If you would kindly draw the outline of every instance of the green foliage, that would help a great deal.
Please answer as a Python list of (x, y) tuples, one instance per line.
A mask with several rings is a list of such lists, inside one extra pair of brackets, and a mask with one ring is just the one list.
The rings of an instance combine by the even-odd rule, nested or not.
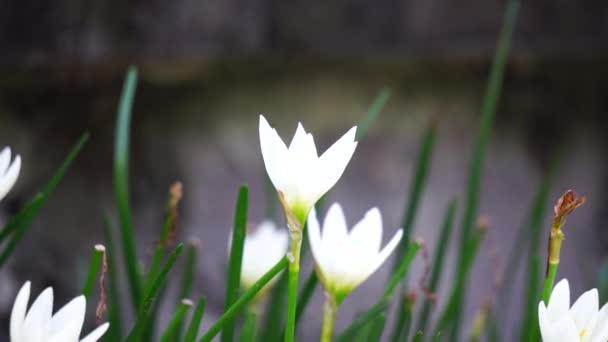
[(199, 341), (200, 342), (209, 342), (221, 331), (224, 325), (232, 322), (236, 315), (243, 309), (254, 299), (258, 292), (280, 272), (284, 270), (290, 263), (286, 256), (272, 268), (247, 290), (242, 295), (228, 310), (224, 311), (222, 315), (207, 331)]
[(102, 246), (99, 248), (96, 247), (93, 253), (88, 270), (87, 276), (85, 282), (82, 293), (88, 301), (90, 298), (91, 294), (95, 281), (97, 275), (99, 271), (102, 266), (103, 261), (103, 257), (105, 253), (105, 248)]
[(183, 340), (185, 342), (195, 342), (197, 337), (201, 322), (204, 315), (205, 310), (206, 302), (205, 298), (203, 296), (197, 303), (194, 313), (192, 317), (185, 336)]
[(0, 246), (7, 237), (12, 237), (1, 250), (0, 255), (0, 269), (5, 264), (10, 256), (17, 246), (17, 244), (24, 237), (27, 230), (39, 212), (50, 196), (55, 190), (71, 165), (80, 152), (84, 145), (88, 140), (89, 134), (85, 133), (78, 141), (64, 160), (49, 181), (39, 193), (35, 194), (33, 198), (0, 230)]
[(481, 186), (482, 174), (486, 151), (492, 128), (506, 67), (511, 38), (519, 5), (518, 0), (510, 0), (505, 13), (503, 25), (498, 42), (498, 46), (490, 73), (488, 84), (482, 107), (479, 131), (475, 143), (470, 168), (461, 232), (458, 264), (456, 273), (458, 278), (456, 282), (453, 295), (454, 299), (449, 304), (454, 306), (448, 310), (451, 314), (448, 319), (452, 321), (453, 330), (450, 334), (451, 340), (456, 341), (460, 335), (459, 330), (461, 326), (462, 309), (465, 298), (468, 279), (469, 247), (472, 242), (474, 225), (477, 218)]
[[(235, 214), (230, 253), (230, 257), (227, 280), (227, 285), (225, 298), (224, 311), (227, 311), (234, 303), (238, 297), (240, 285), (241, 269), (244, 243), (246, 232), (248, 201), (248, 186), (242, 185), (239, 191)], [(234, 326), (232, 321), (228, 321), (223, 328), (221, 338), (221, 342), (228, 342), (232, 341), (234, 333)]]
[[(433, 259), (433, 264), (431, 270), (431, 276), (426, 290), (432, 295), (434, 295), (438, 289), (439, 281), (444, 269), (445, 262), (448, 245), (452, 231), (457, 205), (457, 200), (452, 200), (449, 204), (445, 214), (444, 215), (438, 241)], [(417, 331), (426, 331), (430, 314), (431, 304), (432, 304), (428, 297), (425, 300), (420, 311)]]
[[(263, 341), (275, 342), (295, 331), (319, 283), (316, 273), (312, 270), (298, 293), (297, 282), (291, 282), (292, 288), (288, 289), (288, 276), (297, 272), (285, 272), (290, 264), (287, 256), (280, 260), (246, 291), (241, 291), (240, 281), (249, 202), (247, 186), (241, 186), (236, 203), (223, 311), (218, 319), (199, 337), (206, 306), (206, 298), (199, 299), (188, 322), (192, 294), (197, 266), (198, 244), (189, 244), (180, 276), (169, 277), (184, 247), (181, 243), (169, 254), (175, 236), (176, 207), (169, 205), (150, 259), (147, 263), (139, 260), (129, 198), (129, 145), (132, 111), (137, 81), (137, 70), (132, 66), (127, 73), (118, 107), (114, 156), (114, 186), (118, 222), (117, 231), (105, 217), (104, 226), (108, 272), (108, 319), (111, 324), (105, 338), (109, 341), (122, 341), (128, 329), (127, 342), (172, 341), (209, 342), (221, 333), (221, 342), (233, 342), (236, 335), (241, 342)], [(434, 329), (428, 331), (434, 297), (438, 293), (446, 267), (447, 250), (452, 239), (457, 209), (456, 200), (451, 200), (445, 211), (438, 235), (438, 242), (429, 264), (429, 280), (425, 279), (421, 309), (415, 318), (414, 303), (404, 300), (408, 271), (423, 243), (410, 240), (430, 172), (438, 130), (434, 121), (423, 132), (402, 218), (403, 238), (396, 251), (396, 259), (387, 285), (375, 304), (360, 314), (334, 339), (338, 342), (365, 341), (377, 342), (389, 334), (386, 330), (390, 303), (398, 296), (399, 304), (389, 341), (407, 341), (412, 323), (416, 319), (412, 341), (439, 340), (443, 336), (450, 340), (459, 340), (468, 279), (487, 228), (477, 223), (484, 163), (505, 70), (510, 41), (518, 5), (517, 0), (511, 0), (508, 4), (481, 111), (479, 132), (475, 141), (463, 208), (463, 215), (457, 247), (458, 252), (453, 279), (445, 282), (449, 287), (447, 303), (440, 311)], [(538, 333), (535, 308), (539, 294), (541, 235), (551, 179), (551, 173), (541, 184), (520, 238), (526, 248), (526, 293), (522, 315), (525, 323), (520, 327), (521, 340), (538, 340)], [(0, 266), (3, 265), (86, 141), (86, 134), (74, 148), (42, 192), (35, 195), (0, 232)], [(390, 98), (390, 90), (382, 89), (358, 124), (356, 140), (360, 141), (369, 130)], [(161, 307), (161, 299), (170, 281), (176, 278), (178, 298), (167, 301), (175, 308), (170, 322), (155, 322)], [(87, 298), (91, 297), (104, 254), (96, 250), (91, 260), (83, 291)], [(495, 310), (489, 310), (481, 328), (492, 341), (498, 341), (499, 335)], [(264, 315), (256, 311), (258, 295), (277, 275), (278, 279), (272, 292)], [(277, 205), (273, 185), (266, 179), (267, 194), (266, 198), (267, 216), (274, 219)], [(290, 314), (294, 314), (295, 326), (285, 327), (286, 294), (289, 290), (292, 300), (297, 297), (298, 306), (291, 306)], [(120, 291), (121, 270), (126, 273), (128, 299)], [(602, 294), (608, 291), (608, 270), (600, 278)], [(124, 321), (123, 314), (131, 310), (136, 315), (133, 322)], [(509, 262), (517, 266), (521, 258), (515, 254)], [(549, 269), (549, 279), (552, 283), (556, 270)], [(307, 249), (304, 243), (301, 258), (306, 256)], [(163, 333), (155, 337), (157, 325)]]
[(114, 158), (114, 186), (120, 225), (120, 233), (129, 287), (131, 294), (131, 300), (135, 309), (140, 307), (142, 296), (141, 294), (142, 290), (140, 272), (138, 265), (138, 259), (131, 215), (129, 199), (128, 170), (130, 128), (133, 104), (137, 82), (137, 69), (134, 67), (130, 67), (127, 73), (123, 88), (121, 97), (118, 108), (115, 143)]

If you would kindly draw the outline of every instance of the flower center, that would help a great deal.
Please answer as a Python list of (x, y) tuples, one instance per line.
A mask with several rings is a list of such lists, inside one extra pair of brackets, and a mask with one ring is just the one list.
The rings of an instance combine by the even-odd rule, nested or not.
[(587, 331), (586, 327), (585, 329), (584, 329), (579, 333), (579, 337), (582, 339), (585, 335)]

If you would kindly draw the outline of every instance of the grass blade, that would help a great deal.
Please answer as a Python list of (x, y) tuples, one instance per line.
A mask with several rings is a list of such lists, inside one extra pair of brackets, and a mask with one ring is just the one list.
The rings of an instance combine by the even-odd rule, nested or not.
[[(457, 206), (457, 202), (455, 199), (450, 201), (447, 209), (444, 215), (437, 245), (433, 259), (433, 264), (431, 272), (431, 276), (426, 290), (432, 294), (436, 293), (442, 273), (444, 268), (446, 256), (451, 234), (453, 230), (455, 214)], [(431, 301), (426, 297), (421, 307), (418, 322), (417, 331), (425, 331), (428, 325), (428, 321), (430, 316)]]
[(112, 227), (106, 216), (103, 220), (106, 251), (106, 257), (108, 264), (108, 271), (109, 275), (108, 279), (109, 289), (109, 300), (108, 317), (110, 324), (110, 326), (105, 336), (108, 341), (122, 341), (122, 322), (123, 324), (122, 313), (123, 309), (121, 305), (122, 302), (118, 285), (118, 274), (117, 263), (115, 257), (117, 250), (115, 247), (112, 229)]
[(279, 276), (279, 279), (272, 291), (266, 308), (266, 312), (262, 332), (259, 337), (258, 341), (278, 341), (282, 335), (281, 330), (276, 328), (278, 326), (283, 326), (287, 296), (288, 280), (288, 274), (284, 273)]
[[(427, 181), (433, 153), (434, 146), (436, 141), (437, 131), (435, 122), (431, 122), (423, 135), (422, 140), (415, 165), (415, 169), (411, 181), (412, 185), (409, 192), (401, 224), (401, 226), (404, 232), (403, 237), (397, 249), (397, 255), (393, 267), (393, 271), (397, 270), (399, 263), (409, 244), (411, 234), (422, 195), (424, 189)], [(405, 302), (400, 300), (398, 312), (397, 324), (394, 325), (392, 336), (394, 338), (401, 335), (401, 330), (404, 328), (406, 321), (410, 322), (405, 315), (408, 310), (404, 307)]]
[[(227, 279), (227, 284), (224, 307), (224, 312), (230, 308), (238, 298), (240, 287), (240, 282), (244, 243), (246, 232), (247, 215), (248, 205), (248, 187), (244, 185), (240, 187), (238, 195), (234, 220), (234, 226), (232, 236), (229, 265)], [(221, 337), (221, 342), (232, 342), (234, 334), (234, 325), (231, 320), (223, 326)]]
[[(182, 270), (181, 288), (180, 286), (179, 298), (187, 298), (191, 297), (194, 280), (194, 276), (196, 269), (196, 263), (198, 252), (200, 245), (199, 241), (195, 240), (190, 242), (187, 248), (186, 254), (186, 258), (183, 271)], [(173, 341), (182, 341), (183, 323), (177, 328)]]
[(463, 298), (462, 294), (465, 289), (465, 284), (473, 264), (481, 243), (487, 231), (487, 226), (483, 222), (478, 228), (466, 247), (463, 272), (464, 273), (458, 274), (453, 287), (447, 304), (438, 321), (437, 326), (434, 331), (436, 335), (442, 334), (443, 335), (454, 337), (452, 333), (448, 333), (450, 327), (455, 330), (460, 329), (454, 325), (459, 321), (460, 310)]
[(257, 316), (255, 312), (249, 311), (246, 315), (245, 322), (241, 330), (239, 338), (239, 342), (251, 342), (255, 341), (255, 333), (257, 320)]
[(129, 197), (128, 171), (130, 126), (133, 102), (137, 83), (137, 69), (134, 67), (130, 67), (127, 72), (118, 109), (115, 143), (114, 158), (114, 187), (118, 212), (122, 245), (132, 303), (136, 309), (140, 307), (141, 301), (141, 294), (142, 288), (140, 282), (140, 275), (138, 267), (138, 260), (132, 222)]
[(218, 334), (225, 324), (232, 321), (235, 317), (247, 304), (253, 300), (259, 291), (280, 272), (286, 268), (289, 264), (287, 257), (284, 257), (255, 283), (227, 310), (223, 314), (209, 329), (198, 342), (209, 342)]
[[(457, 270), (457, 274), (463, 274), (467, 262), (465, 249), (471, 240), (471, 235), (478, 213), (482, 173), (487, 147), (492, 129), (498, 101), (503, 82), (512, 34), (519, 5), (518, 0), (510, 0), (507, 5), (499, 38), (498, 44), (481, 110), (481, 118), (479, 130), (474, 147), (470, 168), (462, 227), (460, 243), (460, 252)], [(454, 330), (451, 335), (451, 340), (456, 341), (459, 337), (460, 321), (462, 308), (461, 304), (465, 302), (467, 277), (464, 281), (461, 293), (456, 294), (461, 298), (457, 298), (454, 314)]]
[(187, 299), (183, 299), (176, 310), (165, 331), (161, 336), (160, 342), (168, 342), (179, 341), (174, 338), (178, 328), (182, 325), (185, 315), (192, 306), (193, 302)]
[(206, 303), (206, 299), (203, 297), (199, 299), (197, 304), (184, 338), (183, 342), (195, 342), (197, 337), (201, 322), (203, 318), (205, 310)]
[(432, 159), (433, 151), (437, 136), (436, 124), (431, 122), (423, 135), (422, 140), (415, 165), (415, 170), (410, 184), (412, 184), (407, 199), (401, 224), (404, 234), (397, 251), (396, 258), (392, 268), (394, 273), (399, 267), (402, 258), (409, 246), (411, 233), (426, 182), (427, 181)]
[(46, 185), (41, 192), (37, 193), (19, 213), (13, 217), (3, 229), (0, 235), (5, 236), (12, 234), (11, 238), (0, 254), (0, 269), (4, 265), (16, 247), (18, 242), (24, 237), (27, 230), (48, 198), (55, 190), (69, 168), (82, 149), (84, 145), (88, 140), (89, 134), (85, 132), (80, 138)]
[(179, 244), (169, 257), (167, 261), (155, 279), (153, 286), (147, 292), (138, 311), (135, 326), (127, 338), (127, 342), (138, 342), (142, 339), (142, 334), (146, 331), (149, 315), (152, 308), (159, 293), (166, 281), (168, 274), (175, 263), (183, 248), (183, 244)]
[(0, 244), (18, 228), (20, 224), (29, 213), (32, 207), (38, 206), (44, 199), (42, 192), (39, 192), (22, 207), (17, 214), (13, 216), (0, 232)]
[(367, 339), (368, 342), (377, 342), (381, 339), (385, 325), (386, 321), (386, 316), (384, 312), (381, 312), (376, 318), (373, 322), (372, 327)]
[(96, 277), (102, 265), (103, 257), (106, 248), (100, 245), (96, 245), (94, 250), (88, 270), (87, 276), (85, 282), (82, 293), (88, 301), (90, 298), (93, 287), (95, 283)]
[(385, 106), (391, 96), (391, 90), (388, 88), (384, 88), (379, 91), (372, 103), (368, 108), (362, 119), (358, 122), (357, 126), (357, 130), (355, 138), (356, 141), (360, 141), (364, 137), (368, 130), (373, 124), (377, 119), (380, 113)]

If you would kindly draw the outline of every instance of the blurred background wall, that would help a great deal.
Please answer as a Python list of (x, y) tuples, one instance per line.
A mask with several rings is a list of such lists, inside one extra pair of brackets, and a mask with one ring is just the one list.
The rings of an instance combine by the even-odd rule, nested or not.
[[(221, 311), (227, 241), (238, 184), (247, 183), (251, 186), (250, 220), (253, 225), (264, 218), (264, 174), (257, 133), (258, 114), (264, 113), (285, 139), (290, 139), (299, 120), (314, 134), (322, 150), (358, 121), (381, 88), (390, 87), (393, 97), (361, 144), (343, 177), (329, 198), (344, 203), (348, 220), (355, 223), (371, 205), (382, 209), (388, 237), (399, 225), (419, 143), (425, 126), (436, 121), (439, 136), (429, 181), (413, 234), (424, 238), (432, 250), (442, 213), (451, 197), (462, 199), (480, 106), (504, 6), (504, 1), (393, 0), (287, 1), (264, 0), (92, 1), (65, 0), (52, 2), (5, 0), (0, 6), (0, 138), (24, 158), (21, 179), (1, 205), (4, 218), (13, 213), (47, 180), (82, 131), (91, 131), (89, 143), (35, 223), (17, 254), (0, 274), (0, 340), (4, 337), (14, 293), (25, 279), (33, 280), (35, 289), (54, 285), (58, 302), (74, 296), (84, 264), (94, 244), (102, 239), (101, 218), (104, 213), (114, 216), (111, 170), (115, 112), (126, 64), (139, 64), (141, 77), (134, 113), (131, 158), (132, 200), (141, 256), (149, 256), (161, 223), (167, 190), (172, 181), (183, 180), (185, 196), (181, 210), (180, 238), (198, 237), (202, 243), (197, 291), (209, 297), (208, 323)], [(570, 187), (588, 196), (588, 203), (569, 220), (561, 276), (576, 280), (574, 292), (594, 286), (600, 261), (606, 254), (608, 235), (603, 227), (606, 217), (607, 96), (608, 5), (601, 1), (533, 1), (523, 2), (515, 31), (512, 53), (485, 167), (481, 212), (490, 219), (490, 230), (472, 275), (467, 317), (472, 317), (483, 299), (492, 295), (492, 280), (502, 268), (538, 185), (558, 149), (563, 151), (550, 202)], [(346, 300), (337, 325), (341, 330), (354, 314), (373, 302), (389, 274), (385, 267)], [(320, 327), (318, 305), (310, 305), (301, 338), (313, 341)], [(418, 259), (411, 277), (411, 287), (417, 290), (424, 264)]]

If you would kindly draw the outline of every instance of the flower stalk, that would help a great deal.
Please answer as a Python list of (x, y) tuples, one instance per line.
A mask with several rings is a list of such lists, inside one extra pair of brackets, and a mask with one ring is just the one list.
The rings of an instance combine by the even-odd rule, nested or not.
[(572, 190), (568, 190), (559, 198), (557, 203), (554, 207), (554, 215), (550, 232), (548, 246), (548, 253), (546, 274), (542, 292), (542, 299), (546, 306), (549, 301), (555, 280), (560, 261), (561, 248), (565, 236), (562, 229), (565, 224), (565, 218), (577, 208), (581, 206), (585, 203), (586, 198), (578, 195)]
[(295, 325), (297, 304), (298, 286), (300, 263), (300, 256), (302, 241), (303, 222), (301, 225), (297, 220), (289, 219), (290, 215), (293, 219), (293, 215), (286, 214), (288, 218), (288, 226), (291, 242), (290, 252), (288, 254), (289, 263), (288, 292), (288, 300), (287, 315), (285, 339), (286, 342), (293, 342), (295, 334)]
[(321, 337), (320, 342), (329, 342), (332, 340), (333, 334), (336, 318), (338, 306), (335, 296), (329, 292), (325, 292), (325, 300), (323, 310), (323, 319)]

